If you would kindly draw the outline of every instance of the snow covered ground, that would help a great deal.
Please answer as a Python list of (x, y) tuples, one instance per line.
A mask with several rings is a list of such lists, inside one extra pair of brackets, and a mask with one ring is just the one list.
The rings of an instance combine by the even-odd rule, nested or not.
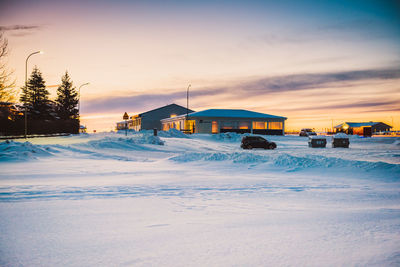
[(232, 134), (187, 136), (173, 131), (159, 133), (160, 137), (151, 136), (151, 132), (122, 134), (104, 133), (66, 137), (41, 138), (0, 143), (0, 266), (261, 266), (400, 266), (400, 140), (395, 138), (365, 138), (351, 137), (349, 149), (331, 147), (329, 137), (327, 148), (308, 148), (307, 138), (295, 136), (275, 136), (267, 137), (278, 144), (277, 150), (243, 150), (239, 148), (241, 135)]

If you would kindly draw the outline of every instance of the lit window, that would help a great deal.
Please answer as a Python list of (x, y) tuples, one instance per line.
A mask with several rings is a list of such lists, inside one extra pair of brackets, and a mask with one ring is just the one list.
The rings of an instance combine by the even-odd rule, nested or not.
[(282, 122), (269, 122), (269, 129), (271, 129), (282, 130), (283, 126)]
[(218, 122), (216, 121), (212, 121), (212, 133), (218, 133)]
[(221, 121), (221, 129), (234, 129), (238, 128), (235, 126), (237, 126), (237, 122), (231, 121)]
[(250, 122), (246, 121), (242, 121), (240, 122), (239, 123), (239, 129), (249, 129), (250, 127)]
[(265, 122), (259, 122), (255, 121), (257, 122), (253, 122), (253, 129), (262, 129), (262, 130), (266, 129), (266, 127), (267, 123)]

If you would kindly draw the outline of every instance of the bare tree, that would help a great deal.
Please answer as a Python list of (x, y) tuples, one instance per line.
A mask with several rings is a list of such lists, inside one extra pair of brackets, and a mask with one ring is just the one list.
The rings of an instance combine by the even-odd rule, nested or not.
[(6, 60), (5, 60), (8, 54), (8, 40), (4, 37), (4, 33), (0, 32), (0, 102), (10, 102), (15, 100), (16, 98), (15, 89), (15, 81), (11, 77), (13, 73), (13, 72), (8, 69), (6, 65)]

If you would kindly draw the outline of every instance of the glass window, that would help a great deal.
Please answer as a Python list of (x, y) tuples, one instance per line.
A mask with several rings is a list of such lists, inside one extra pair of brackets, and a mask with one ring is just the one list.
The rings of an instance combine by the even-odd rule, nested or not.
[(184, 125), (185, 127), (184, 126), (185, 131), (192, 133), (195, 133), (195, 120), (186, 120), (184, 121)]
[(253, 129), (266, 129), (266, 127), (267, 123), (265, 122), (259, 122), (255, 121), (254, 123), (253, 121)]
[(239, 124), (239, 129), (250, 129), (250, 122), (248, 121), (240, 121)]
[(180, 122), (178, 121), (179, 122), (174, 122), (174, 126), (176, 126), (174, 128), (178, 130), (180, 130)]
[(236, 129), (237, 123), (238, 122), (228, 121), (221, 121), (221, 129)]
[(282, 122), (269, 122), (269, 129), (273, 129), (282, 130), (283, 127)]
[(218, 122), (216, 121), (212, 121), (212, 133), (218, 133)]

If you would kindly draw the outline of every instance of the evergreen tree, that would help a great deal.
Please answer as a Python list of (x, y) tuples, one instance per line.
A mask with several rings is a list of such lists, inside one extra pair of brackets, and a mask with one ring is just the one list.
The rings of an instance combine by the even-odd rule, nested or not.
[(20, 99), (21, 102), (23, 102), (24, 106), (28, 108), (29, 112), (35, 117), (43, 118), (47, 118), (49, 116), (48, 112), (49, 106), (49, 98), (48, 100), (49, 93), (45, 86), (45, 82), (39, 69), (35, 66), (32, 73), (30, 78), (28, 81), (27, 85), (22, 88), (22, 93)]
[(58, 106), (59, 112), (59, 116), (63, 119), (78, 119), (78, 111), (77, 107), (79, 99), (78, 98), (78, 94), (75, 86), (74, 88), (67, 70), (62, 78), (62, 84), (58, 87), (57, 92), (57, 97), (56, 102)]

